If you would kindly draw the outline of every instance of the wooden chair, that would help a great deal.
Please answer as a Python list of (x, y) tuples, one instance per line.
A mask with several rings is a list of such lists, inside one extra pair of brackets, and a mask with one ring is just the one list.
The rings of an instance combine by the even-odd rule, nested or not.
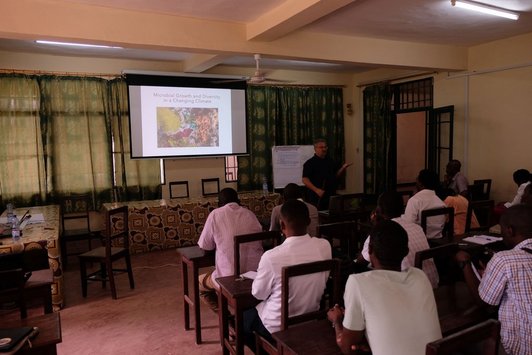
[(38, 299), (42, 300), (44, 313), (52, 313), (52, 292), (53, 274), (51, 269), (46, 269), (29, 271), (24, 264), (24, 253), (15, 254), (6, 254), (1, 256), (0, 261), (0, 302), (15, 302), (20, 310), (21, 318), (27, 318), (27, 301)]
[(443, 207), (441, 208), (437, 208), (425, 210), (421, 211), (421, 226), (426, 235), (427, 231), (427, 219), (433, 217), (442, 215), (446, 216), (446, 221), (443, 228), (442, 233), (442, 241), (446, 242), (450, 242), (453, 240), (454, 232), (454, 208), (450, 207)]
[[(281, 330), (286, 330), (289, 326), (313, 320), (326, 318), (327, 311), (334, 306), (338, 302), (339, 292), (340, 269), (338, 260), (334, 259), (306, 263), (283, 267), (282, 272), (281, 325)], [(289, 298), (290, 300), (289, 288), (290, 278), (304, 275), (308, 275), (322, 272), (329, 272), (329, 280), (331, 283), (324, 292), (324, 296), (328, 299), (328, 305), (322, 304), (319, 310), (294, 316), (290, 316), (289, 309)], [(257, 354), (266, 354), (275, 355), (279, 354), (277, 347), (259, 334), (255, 333)], [(311, 335), (315, 337), (320, 335)]]
[(261, 232), (234, 236), (234, 265), (235, 275), (241, 275), (240, 264), (240, 244), (258, 241), (266, 242), (264, 241), (272, 241), (272, 246), (276, 246), (281, 244), (281, 235), (280, 231), (265, 231)]
[[(106, 212), (106, 226), (103, 237), (104, 241), (104, 246), (96, 248), (79, 256), (82, 290), (83, 297), (87, 297), (87, 281), (101, 281), (104, 288), (107, 281), (109, 281), (113, 299), (117, 298), (114, 274), (127, 272), (129, 278), (130, 288), (134, 290), (134, 282), (131, 264), (129, 247), (128, 208), (126, 205)], [(100, 265), (100, 270), (87, 275), (87, 263), (96, 263)], [(113, 263), (122, 258), (125, 260), (126, 268), (114, 268)], [(119, 246), (121, 240), (123, 245)]]
[(81, 252), (68, 253), (67, 244), (70, 242), (83, 240), (87, 241), (88, 246), (88, 250), (92, 250), (91, 241), (99, 238), (98, 233), (91, 230), (90, 213), (92, 203), (90, 195), (86, 194), (73, 194), (62, 196), (59, 200), (61, 214), (62, 232), (60, 237), (62, 264), (65, 268), (68, 263), (68, 256), (79, 255)]
[(490, 198), (490, 193), (491, 189), (492, 179), (479, 179), (473, 181), (473, 186), (471, 187), (470, 185), (470, 192), (471, 200), (474, 201), (485, 200), (489, 200)]
[(459, 247), (457, 243), (450, 243), (434, 247), (417, 252), (415, 256), (414, 266), (417, 268), (422, 269), (423, 261), (430, 259), (433, 259), (434, 261), (440, 277), (440, 285), (447, 284), (454, 281), (449, 278), (453, 276), (449, 274), (449, 264), (453, 262), (454, 256), (458, 251)]
[[(489, 200), (477, 201), (473, 200), (469, 201), (468, 208), (466, 215), (465, 233), (469, 233), (473, 231), (488, 231), (491, 226), (492, 215), (494, 208), (494, 200)], [(471, 224), (473, 213), (474, 213), (479, 223), (479, 228), (472, 228)]]
[(170, 199), (177, 198), (189, 198), (189, 188), (188, 181), (172, 181), (174, 182), (169, 182), (169, 193)]
[(19, 309), (21, 318), (27, 318), (27, 309), (24, 294), (24, 285), (25, 283), (24, 272), (22, 268), (18, 268), (16, 269), (4, 270), (0, 270), (0, 303), (7, 302), (15, 302)]
[(459, 249), (458, 243), (450, 243), (416, 252), (414, 266), (421, 269), (424, 260), (433, 259), (439, 274), (439, 283), (438, 288), (434, 290), (435, 297), (441, 324), (444, 335), (453, 333), (485, 320), (489, 317), (489, 314), (482, 309), (478, 308), (465, 283), (461, 282), (461, 272), (454, 260), (455, 255)]
[(500, 322), (496, 320), (490, 319), (478, 324), (438, 340), (431, 342), (426, 345), (426, 355), (446, 355), (459, 354), (492, 355), (497, 355), (499, 350), (500, 336)]
[(202, 189), (202, 196), (204, 197), (209, 196), (218, 195), (218, 194), (220, 190), (220, 183), (219, 178), (204, 178), (206, 179), (201, 179)]
[(413, 190), (401, 190), (396, 192), (402, 197), (403, 201), (404, 207), (406, 207), (408, 200), (413, 196), (414, 192)]
[(352, 261), (360, 250), (357, 231), (358, 227), (357, 221), (346, 221), (344, 222), (338, 222), (318, 225), (318, 236), (328, 240), (333, 248), (334, 250), (334, 240), (339, 240), (341, 254), (347, 256)]

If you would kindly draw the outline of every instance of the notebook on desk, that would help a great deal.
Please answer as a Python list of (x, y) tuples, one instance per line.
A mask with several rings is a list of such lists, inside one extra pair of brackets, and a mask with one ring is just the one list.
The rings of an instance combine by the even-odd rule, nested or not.
[(20, 327), (14, 328), (0, 329), (0, 353), (8, 353), (15, 354), (33, 334), (36, 331), (34, 327)]

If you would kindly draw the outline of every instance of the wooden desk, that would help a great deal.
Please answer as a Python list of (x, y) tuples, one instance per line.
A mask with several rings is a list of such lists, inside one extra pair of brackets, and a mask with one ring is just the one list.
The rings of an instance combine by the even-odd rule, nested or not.
[[(243, 317), (243, 311), (255, 306), (260, 302), (250, 294), (253, 280), (247, 279), (242, 280), (234, 276), (225, 277), (217, 278), (216, 281), (220, 284), (220, 288), (218, 296), (219, 302), (219, 317), (220, 337), (222, 349), (224, 355), (231, 353), (232, 354), (240, 355), (244, 354)], [(229, 307), (233, 309), (234, 315), (235, 341), (229, 339)]]
[[(288, 355), (303, 355), (310, 354), (331, 355), (342, 354), (336, 343), (335, 332), (328, 320), (320, 320), (301, 324), (291, 327), (286, 330), (277, 332), (272, 334), (277, 343), (277, 347), (279, 354)], [(440, 323), (444, 337), (488, 319), (487, 315), (478, 310), (474, 312), (465, 313), (460, 317), (446, 317), (440, 318)]]
[(288, 355), (295, 355), (299, 354), (304, 355), (309, 354), (332, 355), (342, 354), (340, 349), (336, 343), (335, 332), (328, 320), (321, 320), (317, 321), (312, 321), (291, 327), (283, 331), (276, 332), (272, 334), (277, 343), (277, 347), (279, 354)]
[(61, 325), (59, 312), (57, 312), (20, 320), (19, 319), (1, 322), (0, 327), (5, 328), (23, 327), (26, 326), (33, 327), (35, 326), (39, 328), (39, 334), (31, 341), (32, 345), (32, 348), (23, 348), (16, 354), (30, 354), (34, 355), (39, 354), (53, 354), (53, 355), (57, 354), (56, 345), (62, 341)]
[(53, 281), (51, 289), (52, 298), (52, 302), (54, 310), (58, 310), (63, 307), (64, 299), (64, 278), (61, 260), (61, 253), (59, 239), (61, 230), (60, 217), (60, 210), (58, 205), (50, 205), (48, 206), (42, 206), (22, 208), (15, 209), (15, 213), (18, 217), (22, 217), (28, 210), (30, 215), (42, 214), (44, 218), (44, 223), (27, 224), (23, 230), (22, 239), (23, 243), (23, 247), (17, 244), (13, 244), (11, 237), (3, 238), (0, 239), (0, 253), (13, 253), (36, 249), (45, 250), (47, 253), (49, 266), (53, 273)]
[(318, 212), (320, 224), (334, 223), (336, 222), (353, 221), (362, 222), (369, 221), (370, 216), (371, 212), (370, 210), (362, 209), (357, 209), (355, 210), (351, 210), (339, 213), (329, 213), (329, 210), (324, 210)]
[[(191, 247), (179, 248), (177, 251), (181, 258), (182, 268), (183, 295), (184, 317), (184, 322), (185, 330), (190, 330), (190, 307), (193, 308), (195, 319), (194, 328), (195, 326), (196, 344), (202, 344), (201, 335), (201, 322), (198, 277), (199, 269), (203, 267), (215, 266), (215, 256), (214, 252), (206, 252), (197, 246), (193, 246)], [(189, 284), (192, 284), (192, 294), (191, 296)], [(188, 272), (190, 268), (191, 273)]]

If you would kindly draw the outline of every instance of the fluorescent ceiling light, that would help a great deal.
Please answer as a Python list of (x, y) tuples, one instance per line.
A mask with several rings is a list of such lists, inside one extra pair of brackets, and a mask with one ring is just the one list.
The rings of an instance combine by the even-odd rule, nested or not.
[(109, 46), (103, 45), (87, 44), (79, 43), (63, 42), (51, 41), (41, 40), (37, 40), (34, 42), (41, 44), (54, 45), (65, 46), (80, 47), (97, 48), (118, 49), (123, 49), (123, 47)]
[(503, 17), (509, 19), (516, 20), (519, 18), (519, 14), (512, 12), (504, 10), (499, 9), (485, 4), (478, 3), (465, 0), (451, 0), (451, 4), (454, 6), (479, 12), (496, 16)]

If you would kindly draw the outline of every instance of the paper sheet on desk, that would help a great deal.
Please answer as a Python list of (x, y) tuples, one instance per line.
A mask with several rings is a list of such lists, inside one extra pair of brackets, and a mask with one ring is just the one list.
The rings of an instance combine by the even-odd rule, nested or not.
[(502, 241), (502, 237), (498, 237), (483, 235), (474, 235), (476, 236), (467, 237), (463, 239), (465, 241), (481, 245), (485, 245), (491, 243)]
[(20, 228), (23, 229), (27, 226), (25, 225), (32, 224), (42, 223), (44, 222), (44, 218), (43, 214), (32, 214), (30, 217), (30, 218), (25, 219), (21, 224)]
[(256, 278), (257, 272), (258, 271), (249, 271), (240, 275), (243, 278), (250, 279), (254, 280)]

